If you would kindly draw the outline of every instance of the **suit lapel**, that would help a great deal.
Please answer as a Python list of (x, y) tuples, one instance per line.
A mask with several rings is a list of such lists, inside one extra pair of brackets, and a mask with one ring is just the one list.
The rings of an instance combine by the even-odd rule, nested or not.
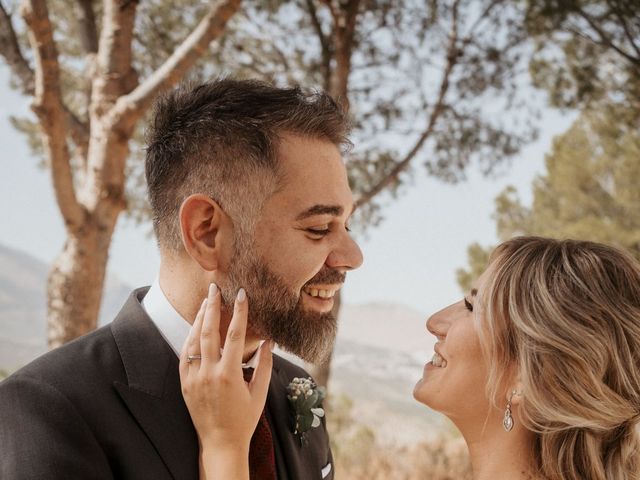
[(298, 453), (300, 446), (299, 442), (293, 434), (293, 419), (289, 410), (289, 405), (286, 388), (287, 386), (287, 379), (283, 372), (274, 364), (271, 379), (267, 401), (267, 416), (271, 424), (274, 440), (274, 445), (276, 456), (276, 463), (278, 476), (278, 480), (284, 480), (302, 478), (298, 475), (299, 471), (299, 457)]
[(154, 446), (165, 465), (175, 479), (198, 478), (198, 445), (196, 433), (181, 394), (179, 377), (178, 360), (175, 354), (146, 314), (140, 303), (148, 289), (137, 289), (131, 296), (111, 326), (112, 332), (120, 353), (127, 377), (127, 385), (114, 381), (114, 386), (131, 413)]
[(319, 478), (322, 465), (317, 464), (317, 460), (310, 452), (317, 448), (315, 436), (309, 435), (309, 444), (301, 445), (299, 437), (294, 434), (294, 421), (287, 395), (287, 388), (289, 379), (286, 373), (278, 367), (277, 357), (274, 357), (274, 364), (267, 402), (267, 414), (271, 424), (275, 443), (278, 480), (293, 479), (302, 479), (309, 480)]

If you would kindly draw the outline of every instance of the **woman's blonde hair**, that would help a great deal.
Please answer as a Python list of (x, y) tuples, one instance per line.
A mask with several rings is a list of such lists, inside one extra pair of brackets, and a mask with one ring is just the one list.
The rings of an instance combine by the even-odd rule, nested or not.
[(500, 398), (498, 390), (508, 383), (509, 366), (515, 366), (523, 387), (523, 398), (518, 417), (525, 427), (536, 433), (535, 455), (541, 475), (551, 480), (640, 480), (640, 441), (636, 424), (640, 419), (640, 264), (628, 254), (615, 248), (591, 242), (568, 240), (561, 241), (535, 237), (517, 237), (502, 244), (492, 253), (487, 280), (478, 294), (482, 320), (480, 331), (483, 348), (490, 361), (489, 398)]

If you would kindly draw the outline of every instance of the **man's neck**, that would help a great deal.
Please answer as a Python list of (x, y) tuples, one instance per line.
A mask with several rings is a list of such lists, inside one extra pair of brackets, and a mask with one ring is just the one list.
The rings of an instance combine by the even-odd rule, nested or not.
[[(192, 274), (187, 274), (170, 262), (161, 262), (159, 277), (160, 288), (171, 305), (182, 317), (192, 325), (203, 299), (207, 297), (208, 283), (193, 280), (199, 276)], [(245, 362), (252, 358), (260, 345), (261, 339), (248, 327), (243, 358)], [(223, 345), (231, 319), (231, 313), (224, 310), (221, 312), (220, 327), (220, 336)]]

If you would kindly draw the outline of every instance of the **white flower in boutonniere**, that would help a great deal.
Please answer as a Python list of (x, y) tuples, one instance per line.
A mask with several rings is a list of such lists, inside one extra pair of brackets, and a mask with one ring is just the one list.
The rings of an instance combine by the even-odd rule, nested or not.
[(296, 378), (287, 387), (288, 394), (287, 397), (293, 410), (295, 419), (295, 426), (294, 433), (300, 437), (301, 445), (306, 441), (305, 434), (312, 428), (318, 427), (321, 423), (321, 419), (324, 415), (324, 410), (321, 406), (322, 402), (326, 395), (325, 389), (316, 385), (310, 378)]

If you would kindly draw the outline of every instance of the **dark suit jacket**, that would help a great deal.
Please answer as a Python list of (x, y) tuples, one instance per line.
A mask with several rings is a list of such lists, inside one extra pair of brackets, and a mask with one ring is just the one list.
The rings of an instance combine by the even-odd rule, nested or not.
[[(198, 445), (196, 433), (181, 394), (177, 357), (139, 304), (148, 289), (134, 291), (114, 321), (110, 324), (44, 355), (0, 383), (0, 476), (2, 480), (25, 479), (198, 479)], [(267, 405), (267, 415), (272, 427), (279, 480), (321, 480), (321, 469), (333, 462), (324, 423), (307, 434), (308, 444), (302, 446), (293, 432), (291, 414), (285, 389), (293, 377), (308, 376), (304, 370), (275, 355)], [(333, 470), (326, 478), (333, 479)]]

